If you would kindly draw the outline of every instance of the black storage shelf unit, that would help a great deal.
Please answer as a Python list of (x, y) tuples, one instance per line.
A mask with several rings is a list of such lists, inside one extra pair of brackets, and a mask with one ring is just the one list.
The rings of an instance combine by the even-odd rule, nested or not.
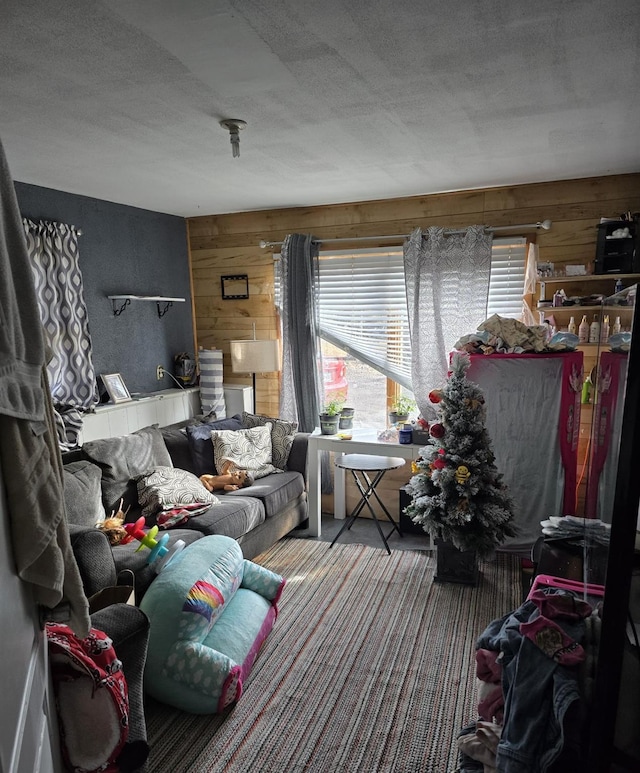
[[(610, 221), (597, 225), (598, 230), (596, 250), (595, 274), (615, 274), (636, 273), (640, 272), (640, 254), (639, 243), (640, 231), (637, 220), (628, 220), (624, 221)], [(629, 229), (629, 235), (624, 237), (613, 237), (613, 234), (617, 229)]]

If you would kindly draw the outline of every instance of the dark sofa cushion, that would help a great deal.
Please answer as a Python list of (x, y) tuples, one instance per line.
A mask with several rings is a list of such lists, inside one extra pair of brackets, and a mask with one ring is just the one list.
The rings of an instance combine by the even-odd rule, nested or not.
[(211, 431), (230, 430), (239, 430), (244, 428), (242, 423), (240, 413), (232, 417), (218, 420), (212, 422), (190, 425), (186, 427), (187, 436), (193, 462), (194, 471), (197, 476), (205, 474), (220, 474), (215, 465), (213, 444), (211, 438)]
[(86, 460), (70, 462), (63, 467), (63, 485), (66, 513), (68, 523), (88, 527), (95, 527), (96, 523), (105, 519), (105, 513), (101, 497), (101, 484), (102, 472), (100, 467)]
[(186, 429), (184, 428), (166, 427), (161, 429), (162, 436), (168, 451), (171, 457), (174, 468), (175, 467), (195, 474), (195, 469), (189, 444)]
[(88, 459), (98, 465), (102, 472), (102, 500), (107, 515), (118, 509), (120, 498), (124, 500), (123, 509), (130, 508), (126, 521), (135, 520), (140, 510), (138, 503), (136, 478), (160, 466), (172, 466), (172, 461), (158, 426), (150, 426), (127, 435), (90, 441), (82, 445), (82, 449)]
[(72, 548), (81, 577), (85, 594), (88, 598), (102, 589), (116, 584), (116, 571), (111, 547), (106, 534), (95, 528), (70, 524), (69, 529)]
[(191, 517), (186, 523), (180, 525), (181, 530), (193, 529), (204, 535), (220, 534), (237, 539), (265, 521), (264, 505), (256, 498), (245, 496), (230, 496), (226, 494), (219, 496), (220, 503), (212, 506), (208, 511), (200, 515)]
[[(260, 500), (264, 507), (266, 518), (276, 515), (285, 509), (289, 503), (298, 498), (305, 491), (304, 480), (298, 472), (285, 472), (277, 474), (272, 474), (257, 480), (249, 487), (233, 492), (225, 492), (224, 499), (238, 496), (255, 498)], [(223, 497), (219, 498), (223, 501)]]

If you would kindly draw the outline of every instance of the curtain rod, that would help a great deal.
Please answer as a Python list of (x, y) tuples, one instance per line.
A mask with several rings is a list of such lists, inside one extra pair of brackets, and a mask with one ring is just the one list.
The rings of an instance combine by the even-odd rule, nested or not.
[[(411, 234), (394, 234), (396, 235), (351, 237), (320, 239), (313, 239), (315, 244), (342, 242), (369, 241), (391, 240), (404, 239), (408, 238)], [(552, 223), (549, 219), (535, 223), (494, 227), (486, 226), (485, 230), (492, 233), (507, 230), (516, 230), (535, 229), (550, 230)], [(263, 249), (269, 247), (281, 246), (284, 242), (280, 241), (273, 242), (261, 240), (258, 245)], [(445, 235), (451, 235), (464, 233), (466, 229), (445, 229)]]

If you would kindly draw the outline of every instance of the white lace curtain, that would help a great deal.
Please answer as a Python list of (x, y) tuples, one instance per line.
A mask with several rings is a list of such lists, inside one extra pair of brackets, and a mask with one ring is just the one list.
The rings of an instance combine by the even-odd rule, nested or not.
[(91, 355), (91, 346), (82, 278), (78, 260), (78, 235), (75, 227), (60, 223), (41, 221), (37, 223), (23, 218), (27, 245), (35, 282), (36, 295), (46, 343), (50, 351), (47, 371), (54, 407), (60, 447), (66, 449), (76, 445), (82, 424), (82, 412), (97, 402), (95, 373)]
[(463, 335), (475, 331), (486, 315), (491, 263), (492, 236), (482, 225), (470, 226), (465, 232), (448, 234), (442, 227), (432, 227), (425, 231), (417, 228), (404, 244), (404, 262), (410, 334), (412, 347), (412, 378), (413, 390), (420, 413), (428, 419), (435, 412), (427, 396), (432, 389), (442, 387), (447, 377), (449, 355), (455, 342)]

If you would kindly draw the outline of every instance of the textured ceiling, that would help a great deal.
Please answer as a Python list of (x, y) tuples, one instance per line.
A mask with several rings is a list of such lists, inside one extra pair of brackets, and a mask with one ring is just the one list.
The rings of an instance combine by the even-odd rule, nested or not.
[[(640, 16), (637, 0), (466, 0), (111, 0), (99, 1), (4, 0), (0, 6), (0, 133), (15, 180), (153, 210), (186, 216), (386, 198), (479, 187), (640, 171)], [(245, 119), (240, 158), (232, 158), (229, 135), (217, 122), (229, 117)]]

